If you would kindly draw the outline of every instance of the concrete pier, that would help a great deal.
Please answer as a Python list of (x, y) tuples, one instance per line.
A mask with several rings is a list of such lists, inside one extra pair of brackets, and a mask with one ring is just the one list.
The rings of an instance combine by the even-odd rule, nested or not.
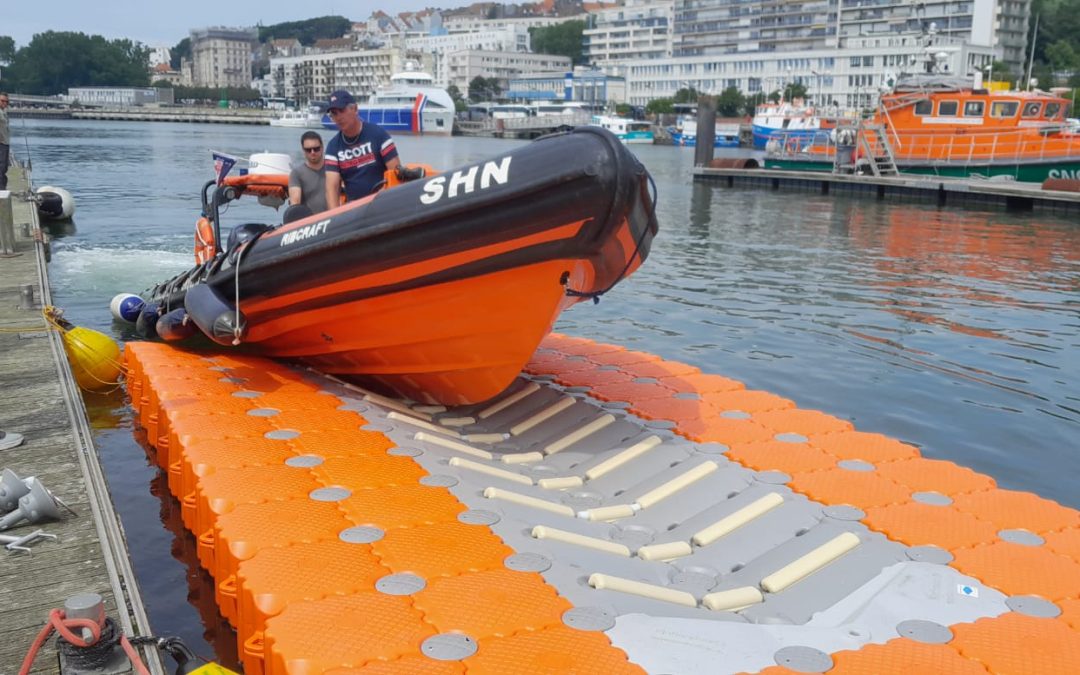
[(900, 174), (896, 176), (876, 176), (737, 167), (698, 166), (693, 169), (694, 180), (724, 187), (751, 187), (761, 189), (853, 197), (882, 201), (935, 204), (941, 207), (952, 206), (987, 209), (1002, 209), (1068, 215), (1080, 214), (1080, 193), (1045, 190), (1037, 183)]
[[(0, 209), (10, 210), (13, 240), (7, 255), (0, 247), (0, 429), (24, 435), (23, 444), (0, 452), (0, 469), (10, 469), (20, 477), (36, 476), (45, 487), (68, 506), (60, 520), (31, 525), (19, 524), (1, 534), (21, 537), (40, 529), (58, 539), (41, 539), (29, 545), (31, 552), (8, 551), (0, 543), (0, 673), (15, 673), (52, 609), (63, 608), (66, 599), (76, 594), (94, 592), (104, 597), (107, 613), (127, 635), (150, 635), (150, 628), (129, 559), (126, 545), (98, 460), (81, 394), (72, 376), (59, 333), (49, 328), (40, 308), (51, 302), (46, 263), (47, 242), (40, 229), (36, 209), (27, 199), (28, 175), (15, 165), (9, 172), (9, 197), (0, 196)], [(60, 673), (54, 638), (38, 655), (30, 673)], [(164, 673), (156, 651), (142, 653), (152, 673)]]

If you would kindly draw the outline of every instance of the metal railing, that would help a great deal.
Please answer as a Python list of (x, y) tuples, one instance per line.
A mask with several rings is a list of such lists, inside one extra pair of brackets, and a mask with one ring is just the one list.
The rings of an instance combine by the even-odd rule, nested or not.
[[(1080, 162), (1080, 135), (1064, 125), (1049, 125), (1037, 128), (1031, 127), (999, 130), (909, 131), (888, 129), (889, 140), (895, 139), (891, 151), (901, 169), (905, 165), (976, 165), (1017, 163), (1072, 159)], [(839, 146), (849, 152), (861, 145), (857, 137), (865, 135), (869, 154), (885, 154), (884, 147), (877, 151), (881, 135), (870, 133), (862, 127), (852, 126), (814, 133), (777, 131), (772, 134), (766, 148), (766, 157), (780, 159), (827, 162), (840, 165), (853, 163), (837, 155), (837, 136), (843, 141), (844, 129), (857, 135)]]

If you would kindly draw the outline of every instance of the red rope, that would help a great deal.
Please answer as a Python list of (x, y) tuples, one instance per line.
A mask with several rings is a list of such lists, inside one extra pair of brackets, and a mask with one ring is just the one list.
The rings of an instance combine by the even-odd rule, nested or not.
[[(49, 638), (54, 630), (73, 646), (85, 648), (96, 644), (100, 638), (101, 626), (96, 622), (89, 619), (67, 619), (65, 613), (59, 609), (54, 609), (50, 611), (48, 620), (39, 633), (32, 644), (19, 670), (19, 675), (28, 675), (31, 667), (38, 653)], [(121, 635), (121, 645), (139, 675), (150, 675), (148, 671), (126, 637)], [(72, 629), (88, 628), (92, 634), (92, 639), (86, 641), (80, 633), (74, 633)]]

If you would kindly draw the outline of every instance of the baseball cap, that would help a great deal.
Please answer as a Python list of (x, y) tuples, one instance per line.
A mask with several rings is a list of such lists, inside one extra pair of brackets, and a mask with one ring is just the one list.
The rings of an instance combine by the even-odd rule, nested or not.
[(333, 92), (329, 98), (329, 109), (343, 109), (350, 104), (355, 103), (355, 100), (351, 94), (346, 90), (338, 90)]

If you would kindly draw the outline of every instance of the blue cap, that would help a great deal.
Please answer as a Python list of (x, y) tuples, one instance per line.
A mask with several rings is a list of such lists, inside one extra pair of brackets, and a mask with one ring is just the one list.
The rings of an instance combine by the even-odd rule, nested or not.
[(350, 104), (355, 103), (355, 100), (348, 90), (337, 90), (330, 95), (328, 109), (343, 109)]

